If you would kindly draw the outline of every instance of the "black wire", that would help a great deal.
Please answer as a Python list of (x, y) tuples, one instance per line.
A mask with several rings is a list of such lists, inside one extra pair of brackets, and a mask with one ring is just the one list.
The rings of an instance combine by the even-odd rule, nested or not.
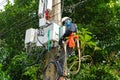
[[(18, 29), (24, 29), (19, 31), (22, 32), (26, 30), (26, 28), (27, 26), (26, 25), (31, 22), (36, 21), (39, 19), (35, 19), (31, 21), (26, 23), (27, 24), (20, 25), (20, 28)], [(24, 26), (25, 26), (26, 26), (25, 28)], [(15, 28), (14, 27), (14, 29), (15, 29)]]
[[(25, 20), (24, 22), (18, 21), (17, 22), (16, 21), (12, 24), (8, 26), (11, 27), (8, 31), (5, 31), (3, 34), (7, 32), (9, 32), (10, 29), (12, 29), (14, 27), (17, 27), (13, 25), (19, 25), (20, 26), (19, 24), (22, 24), (27, 21), (28, 19), (31, 19), (38, 16), (36, 15), (34, 17), (31, 18), (31, 15), (30, 18), (28, 18), (28, 16), (26, 17), (26, 15), (23, 16), (22, 17), (24, 17), (23, 20)], [(5, 18), (5, 16), (2, 16), (2, 19), (4, 19)], [(24, 19), (28, 18), (27, 20)], [(3, 12), (3, 15), (4, 15), (4, 12)], [(1, 37), (1, 34), (0, 34), (0, 37)], [(21, 23), (18, 22), (21, 22)], [(19, 23), (19, 24), (16, 23)], [(10, 11), (9, 11), (10, 12)], [(33, 11), (32, 12), (33, 12)], [(13, 26), (13, 27), (12, 27)]]
[(63, 13), (64, 9), (63, 11), (64, 7), (64, 0), (62, 0), (62, 7), (61, 14), (62, 12), (61, 16), (63, 16)]
[(45, 74), (45, 72), (49, 66), (50, 63), (51, 65), (51, 62), (54, 66), (56, 71), (54, 71), (58, 73), (58, 77), (57, 75), (55, 80), (58, 80), (59, 79), (61, 75), (60, 76), (59, 71), (58, 67), (59, 67), (57, 63), (55, 62), (57, 61), (52, 61), (50, 62), (46, 65), (46, 66), (43, 71), (43, 74)]
[[(43, 55), (46, 50), (43, 46), (41, 53), (37, 53), (37, 55), (35, 54), (37, 56), (35, 61), (29, 64), (28, 65), (27, 60), (24, 61), (24, 65), (27, 66), (31, 66), (37, 64), (39, 60), (41, 55)], [(28, 56), (34, 53), (27, 53), (27, 54), (26, 58), (30, 57)]]
[(67, 5), (65, 9), (69, 9), (70, 8), (74, 9), (76, 7), (80, 5), (78, 4), (81, 4), (87, 1), (87, 0), (82, 1), (80, 0), (79, 2), (73, 5), (68, 6)]
[(37, 39), (40, 44), (44, 47), (46, 46), (39, 40), (39, 39), (37, 35)]
[(19, 27), (20, 26), (24, 25), (23, 24), (27, 25), (25, 23), (33, 19), (35, 17), (31, 17), (33, 18), (30, 18), (23, 22), (17, 25), (17, 26), (12, 26), (15, 25), (14, 24), (14, 22), (11, 26), (13, 27), (8, 30), (4, 32), (1, 34), (0, 33), (0, 38), (7, 33), (12, 30)]

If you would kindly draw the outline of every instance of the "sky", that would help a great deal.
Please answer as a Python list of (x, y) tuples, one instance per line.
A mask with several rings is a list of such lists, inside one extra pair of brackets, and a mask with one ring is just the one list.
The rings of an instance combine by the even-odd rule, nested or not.
[[(7, 0), (0, 0), (0, 9), (3, 10), (4, 10), (4, 5), (6, 5), (7, 1)], [(13, 5), (14, 1), (15, 0), (9, 0)]]

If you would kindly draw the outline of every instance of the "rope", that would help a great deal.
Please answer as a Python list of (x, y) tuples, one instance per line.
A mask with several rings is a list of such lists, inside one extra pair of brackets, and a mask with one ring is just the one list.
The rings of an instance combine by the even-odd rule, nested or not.
[(64, 46), (65, 56), (64, 69), (65, 70), (63, 70), (65, 75), (67, 75), (67, 51), (66, 50), (67, 44), (68, 43), (64, 42)]
[[(81, 64), (81, 55), (79, 43), (79, 40), (77, 38), (77, 43), (78, 53), (79, 59), (78, 57), (79, 61), (76, 61), (70, 66), (70, 68), (67, 67), (67, 53), (66, 48), (67, 44), (65, 42), (64, 45), (65, 56), (64, 69), (65, 75), (67, 75), (67, 73), (73, 74), (77, 74), (79, 72)], [(80, 63), (78, 65), (78, 69), (75, 71), (70, 71), (72, 68), (77, 62)], [(64, 57), (63, 55), (62, 57)]]
[(77, 74), (79, 72), (81, 64), (81, 53), (79, 44), (79, 40), (77, 38), (77, 44), (78, 52), (79, 56), (78, 54), (79, 58), (79, 59), (78, 69), (75, 71), (70, 71), (71, 69), (74, 65), (74, 64), (78, 62), (78, 61), (74, 62), (68, 70), (70, 74)]

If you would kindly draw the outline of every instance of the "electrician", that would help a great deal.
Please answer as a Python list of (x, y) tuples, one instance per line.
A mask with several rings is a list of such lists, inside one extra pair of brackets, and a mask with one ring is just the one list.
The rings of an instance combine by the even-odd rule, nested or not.
[[(62, 37), (60, 38), (59, 42), (60, 56), (63, 57), (59, 60), (61, 67), (61, 71), (60, 71), (62, 75), (64, 75), (65, 77), (63, 70), (64, 66), (65, 56), (63, 56), (64, 54), (63, 55), (64, 51), (63, 49), (61, 52), (61, 49), (63, 45), (62, 41), (64, 41), (71, 42), (71, 38), (72, 38), (72, 42), (74, 42), (74, 35), (71, 34), (78, 32), (77, 31), (77, 27), (73, 22), (72, 24), (72, 19), (68, 17), (64, 17), (63, 19), (62, 17), (62, 26), (65, 26), (66, 30)], [(67, 49), (66, 47), (67, 51), (67, 56), (71, 55), (72, 53), (73, 48), (69, 47), (67, 43)], [(69, 39), (66, 38), (67, 36), (68, 38)]]
[(72, 19), (68, 17), (64, 17), (63, 19), (62, 17), (62, 25), (66, 27), (66, 30), (62, 37), (60, 38), (59, 43), (60, 47), (62, 45), (62, 41), (66, 41), (67, 40), (66, 37), (70, 37), (69, 36), (73, 34), (71, 33), (76, 33), (77, 32), (77, 28), (76, 24), (72, 23)]

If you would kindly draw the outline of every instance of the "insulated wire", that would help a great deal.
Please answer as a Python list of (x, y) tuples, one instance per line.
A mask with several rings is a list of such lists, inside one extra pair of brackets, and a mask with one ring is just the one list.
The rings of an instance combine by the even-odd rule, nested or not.
[[(31, 21), (26, 23), (27, 24), (24, 24), (20, 26), (16, 26), (16, 27), (11, 30), (13, 30), (19, 27), (20, 30), (21, 28), (20, 33), (25, 33), (25, 26), (31, 22), (38, 20), (39, 19), (35, 19)], [(10, 36), (8, 37), (14, 38), (16, 37), (12, 37)], [(11, 34), (13, 34), (12, 32)]]
[(80, 0), (79, 2), (73, 5), (67, 7), (71, 7), (74, 8), (78, 6), (80, 5), (78, 4), (81, 4), (87, 1), (87, 0), (82, 1)]
[(58, 69), (61, 69), (62, 70), (59, 63), (58, 64), (57, 60), (53, 61), (52, 61), (48, 63), (45, 67), (43, 71), (43, 74), (45, 74), (45, 72), (47, 69), (48, 67), (49, 69), (49, 65), (52, 64), (53, 64), (57, 74), (59, 74), (54, 76), (55, 78), (56, 76), (55, 80), (59, 80), (60, 77), (64, 75), (60, 75), (62, 74), (58, 71), (61, 71)]
[(79, 2), (75, 4), (70, 6), (66, 6), (65, 10), (66, 8), (66, 10), (70, 8), (72, 8), (74, 12), (71, 13), (69, 17), (70, 17), (75, 13), (75, 9), (78, 5), (79, 7), (79, 4), (81, 4), (87, 1), (87, 0), (82, 1), (80, 0)]
[(62, 12), (61, 16), (63, 16), (63, 13), (64, 9), (63, 11), (64, 5), (64, 0), (62, 0), (62, 7), (61, 14)]
[[(25, 67), (26, 66), (31, 66), (38, 63), (40, 56), (44, 55), (42, 54), (47, 50), (43, 47), (41, 52), (36, 54), (38, 55), (37, 56), (35, 61), (29, 64), (28, 64), (26, 59), (24, 62)], [(27, 53), (26, 58), (27, 59), (27, 57), (30, 57), (28, 56), (34, 53)]]
[[(34, 18), (36, 17), (31, 17), (33, 18), (30, 18), (26, 20), (23, 22), (22, 22), (19, 24), (18, 25), (15, 23), (14, 23), (11, 25), (9, 25), (14, 27), (11, 28), (10, 29), (6, 31), (1, 34), (0, 33), (0, 37), (1, 37), (10, 31), (23, 25)], [(15, 25), (16, 25), (18, 26), (12, 26)]]

